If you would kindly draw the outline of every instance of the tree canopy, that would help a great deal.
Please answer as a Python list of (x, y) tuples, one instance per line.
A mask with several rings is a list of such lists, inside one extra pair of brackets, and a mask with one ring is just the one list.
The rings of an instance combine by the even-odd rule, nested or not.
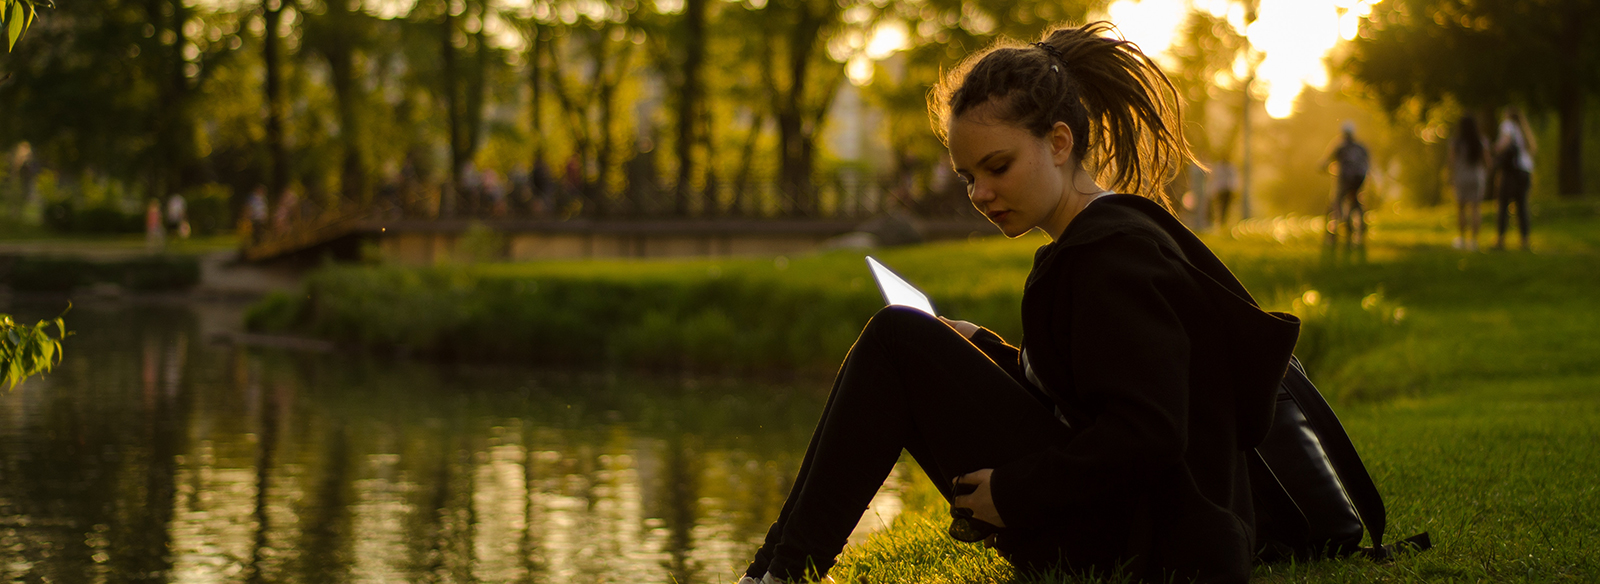
[(1582, 148), (1583, 118), (1590, 99), (1600, 92), (1600, 9), (1589, 0), (1472, 1), (1468, 0), (1390, 0), (1376, 5), (1353, 43), (1353, 51), (1343, 67), (1387, 109), (1395, 112), (1410, 102), (1424, 109), (1448, 102), (1486, 117), (1494, 108), (1519, 103), (1535, 113), (1553, 112), (1559, 119), (1559, 190), (1566, 195), (1582, 193)]

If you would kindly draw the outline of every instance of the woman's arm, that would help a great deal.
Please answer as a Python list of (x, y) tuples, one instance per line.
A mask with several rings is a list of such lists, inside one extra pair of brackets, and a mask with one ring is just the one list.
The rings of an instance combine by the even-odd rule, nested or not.
[(1019, 349), (1010, 345), (996, 333), (988, 329), (966, 321), (947, 319), (943, 317), (937, 317), (967, 338), (981, 351), (993, 361), (1021, 383), (1023, 379), (1019, 363)]
[(1109, 497), (1140, 489), (1161, 472), (1181, 462), (1186, 449), (1189, 388), (1189, 338), (1171, 298), (1176, 294), (1198, 293), (1180, 264), (1151, 240), (1131, 235), (1117, 235), (1075, 251), (1074, 261), (1060, 267), (1057, 293), (1069, 296), (1048, 328), (1057, 346), (1066, 348), (1063, 354), (1049, 356), (1070, 362), (1073, 393), (1083, 403), (1096, 404), (1093, 420), (1070, 441), (994, 469), (989, 486), (998, 513), (1012, 527), (1043, 526), (1095, 508)]

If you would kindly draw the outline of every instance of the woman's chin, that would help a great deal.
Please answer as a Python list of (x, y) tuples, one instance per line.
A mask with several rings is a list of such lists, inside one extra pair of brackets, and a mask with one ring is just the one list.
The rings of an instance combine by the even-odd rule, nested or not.
[(990, 220), (1001, 232), (1006, 238), (1016, 238), (1026, 234), (1032, 227), (1024, 227), (1013, 221), (1009, 221), (1005, 220), (997, 221), (991, 218)]

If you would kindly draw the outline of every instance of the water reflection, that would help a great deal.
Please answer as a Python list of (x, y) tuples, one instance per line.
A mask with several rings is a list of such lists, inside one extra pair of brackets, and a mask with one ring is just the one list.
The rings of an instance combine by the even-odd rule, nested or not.
[[(177, 306), (75, 308), (67, 357), (56, 372), (0, 398), (0, 579), (87, 582), (724, 582), (740, 571), (786, 494), (822, 400), (816, 387), (547, 373), (505, 368), (469, 368), (246, 350), (209, 343), (201, 331), (216, 330), (215, 312)], [(899, 510), (893, 489), (884, 490), (862, 522), (862, 532), (877, 527)], [(11, 306), (22, 317), (58, 312), (58, 307)]]

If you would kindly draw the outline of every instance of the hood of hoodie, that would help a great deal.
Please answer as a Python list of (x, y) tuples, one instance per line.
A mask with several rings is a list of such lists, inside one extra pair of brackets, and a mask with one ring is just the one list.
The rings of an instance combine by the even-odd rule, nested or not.
[(1219, 332), (1233, 349), (1226, 358), (1234, 383), (1238, 437), (1241, 449), (1258, 445), (1271, 427), (1278, 389), (1287, 370), (1299, 332), (1300, 320), (1291, 314), (1264, 311), (1232, 273), (1190, 230), (1159, 204), (1138, 195), (1107, 195), (1091, 204), (1070, 224), (1060, 239), (1039, 248), (1026, 287), (1032, 288), (1037, 277), (1075, 248), (1121, 233), (1145, 233), (1176, 252), (1226, 326)]

